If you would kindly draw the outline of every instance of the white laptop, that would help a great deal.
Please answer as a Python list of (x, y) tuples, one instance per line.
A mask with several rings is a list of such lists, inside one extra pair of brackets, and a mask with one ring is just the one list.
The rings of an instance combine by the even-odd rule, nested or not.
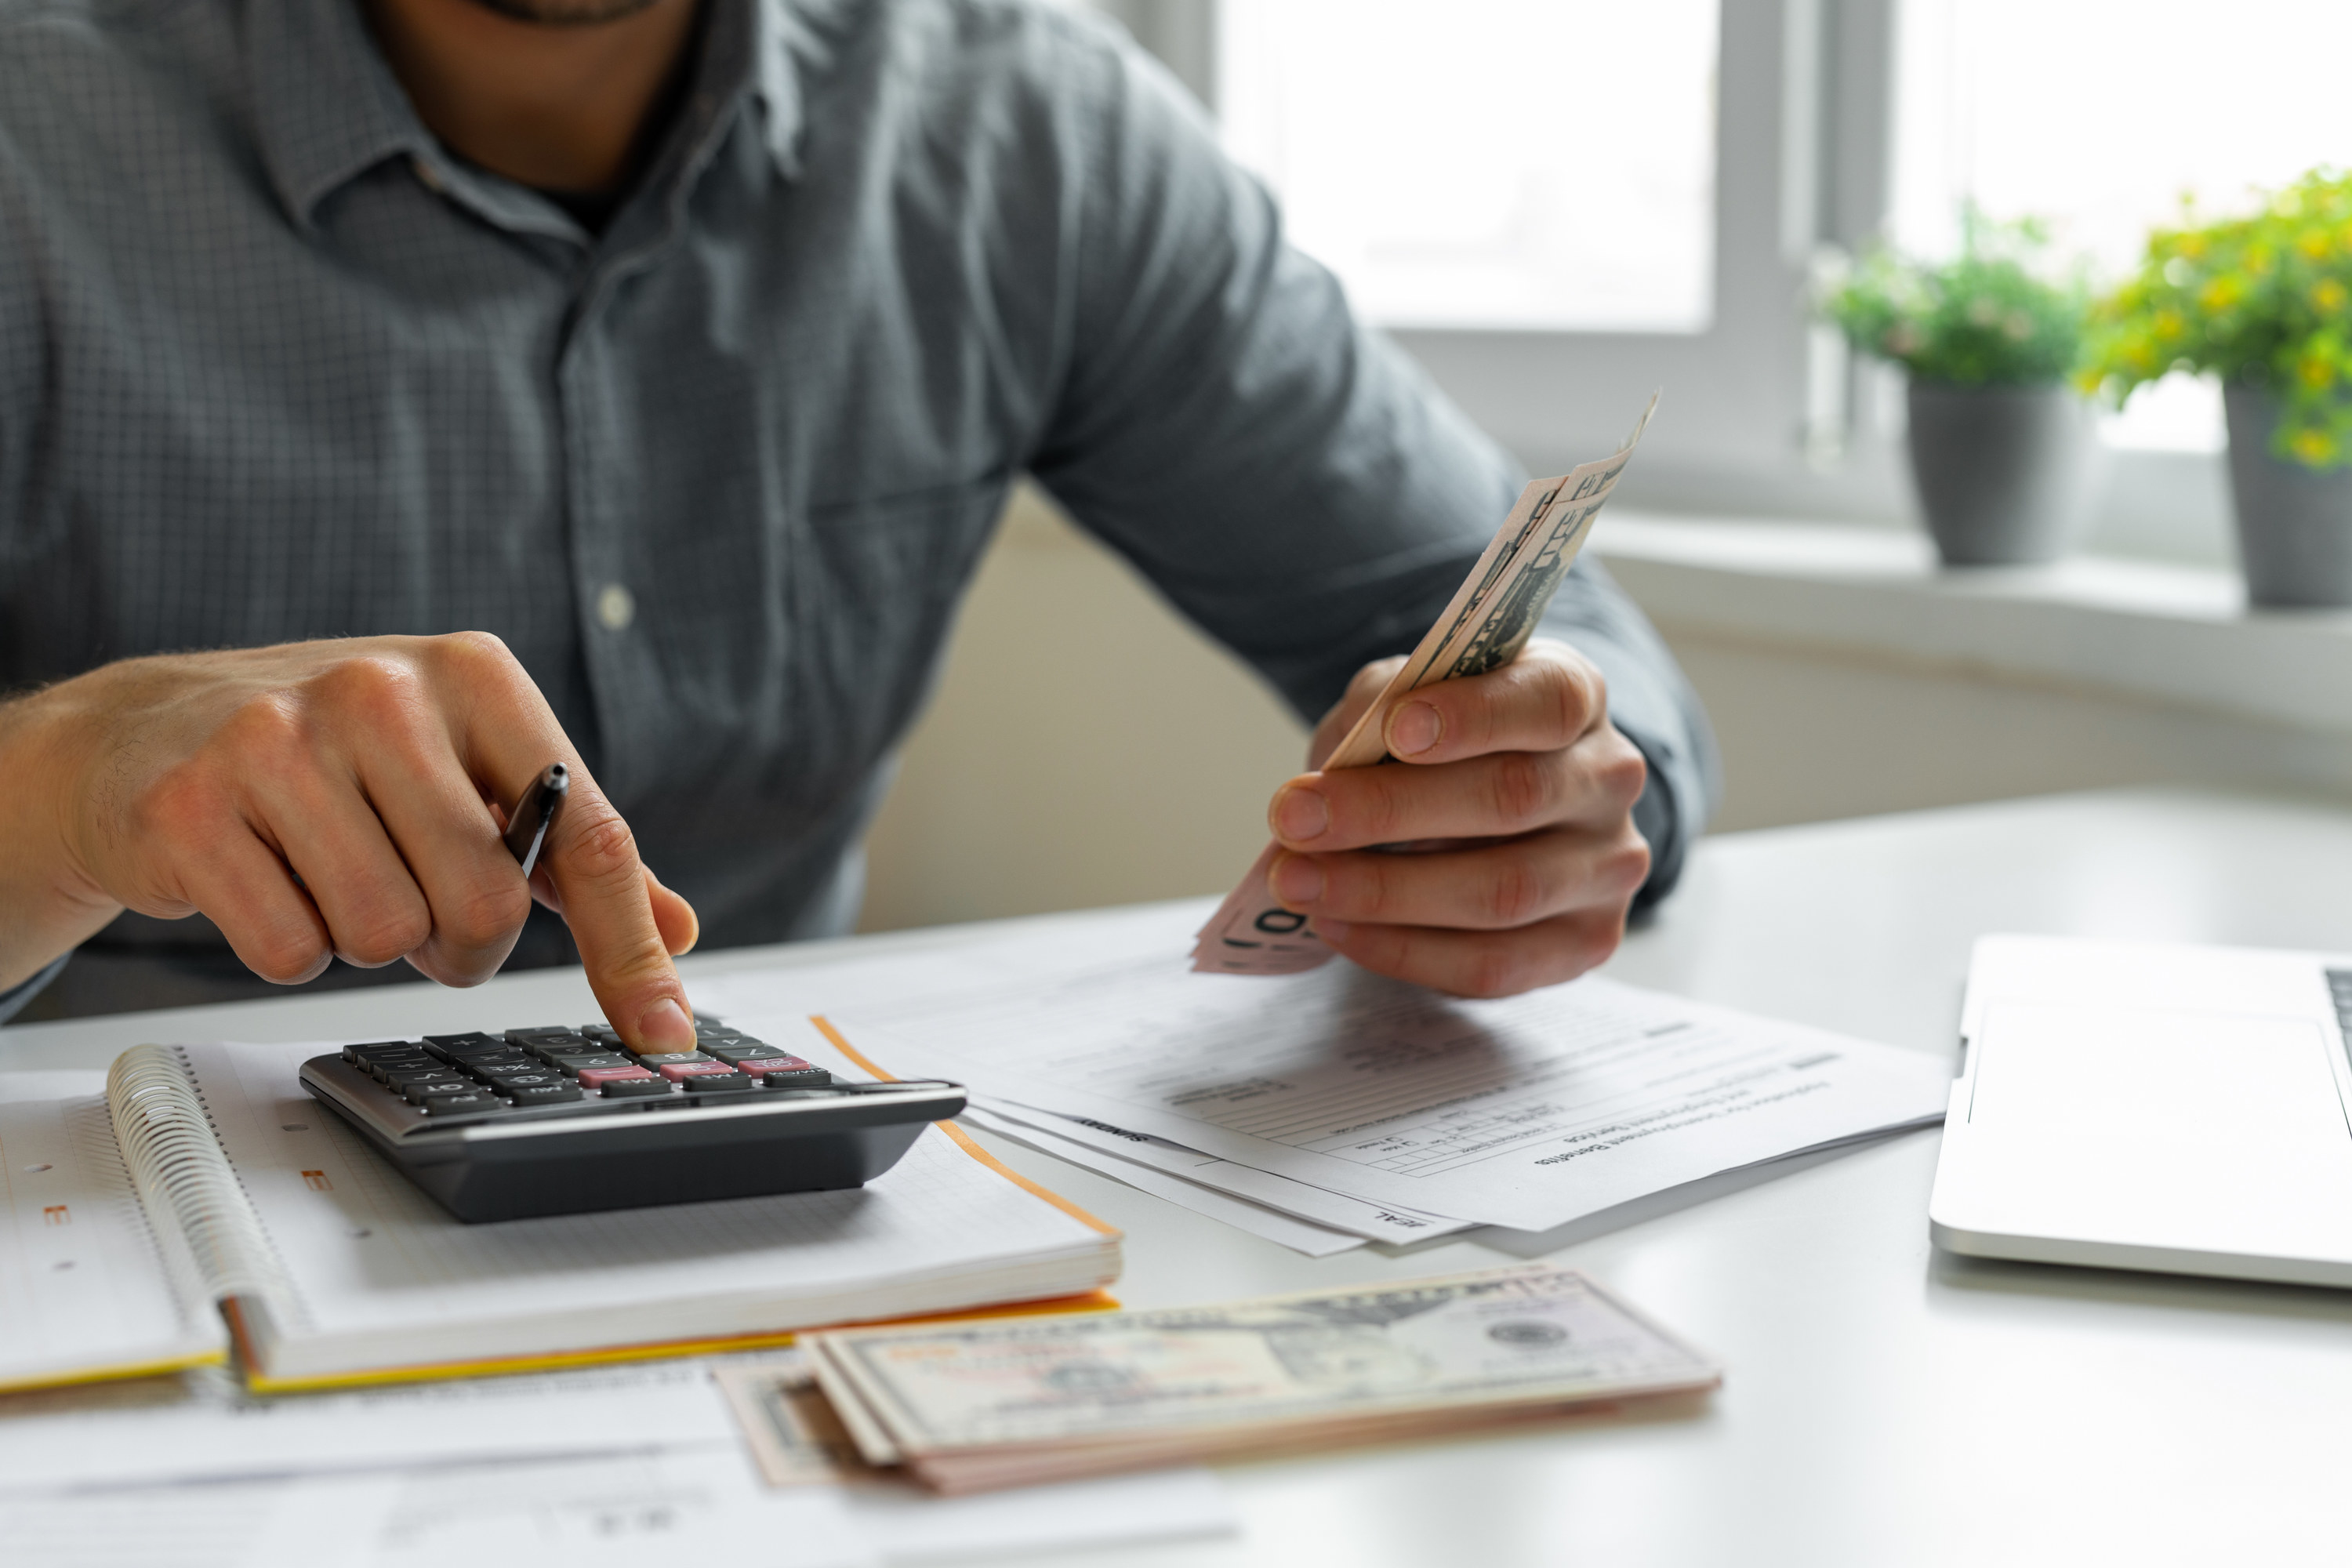
[(2352, 1287), (2352, 1067), (2344, 1042), (2352, 1014), (2352, 955), (2114, 942), (2000, 934), (1979, 941), (1962, 1012), (1963, 1070), (1953, 1089), (1930, 1209), (1932, 1238), (1949, 1251), (1984, 1257)]

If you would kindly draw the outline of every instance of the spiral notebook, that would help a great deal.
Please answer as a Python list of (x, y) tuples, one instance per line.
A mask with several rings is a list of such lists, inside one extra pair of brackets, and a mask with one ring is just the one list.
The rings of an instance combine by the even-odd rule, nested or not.
[[(250, 1386), (266, 1391), (544, 1367), (785, 1342), (803, 1328), (1035, 1303), (1080, 1306), (1119, 1273), (1118, 1231), (1005, 1169), (949, 1124), (929, 1129), (897, 1167), (864, 1188), (470, 1226), (453, 1219), (394, 1172), (298, 1085), (299, 1064), (330, 1047), (315, 1045), (139, 1047), (114, 1062), (102, 1095), (55, 1092), (56, 1074), (0, 1075), (0, 1190), (11, 1226), (0, 1254), (0, 1390), (146, 1373), (238, 1357)], [(828, 1067), (839, 1057), (813, 1028), (791, 1048)]]

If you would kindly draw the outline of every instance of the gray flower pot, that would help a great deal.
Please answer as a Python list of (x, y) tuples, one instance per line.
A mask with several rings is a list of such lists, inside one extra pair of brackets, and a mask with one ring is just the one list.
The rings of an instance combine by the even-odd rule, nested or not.
[(2013, 565), (2050, 562), (2074, 547), (2084, 528), (2101, 468), (2090, 409), (2066, 386), (1967, 387), (1913, 379), (1908, 385), (1909, 454), (1920, 506), (1943, 563), (1948, 566)]
[(2231, 384), (2224, 391), (2232, 498), (2242, 570), (2251, 604), (2270, 607), (2352, 607), (2352, 468), (2315, 471), (2272, 455), (2270, 442), (2279, 416), (2275, 399), (2263, 389)]

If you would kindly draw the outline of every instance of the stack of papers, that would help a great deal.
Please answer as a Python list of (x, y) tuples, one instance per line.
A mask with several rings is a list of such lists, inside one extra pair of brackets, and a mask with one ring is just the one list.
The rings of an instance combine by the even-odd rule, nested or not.
[(1425, 1238), (1483, 1225), (1538, 1233), (1708, 1177), (1939, 1120), (1948, 1093), (1949, 1067), (1925, 1055), (1625, 986), (1598, 976), (1501, 1001), (1460, 1001), (1340, 964), (1284, 977), (1190, 973), (1180, 958), (1195, 902), (1014, 923), (978, 942), (911, 943), (835, 963), (709, 977), (693, 987), (698, 1006), (752, 1020), (757, 1033), (786, 1030), (794, 1014), (820, 1014), (839, 1045), (880, 1077), (954, 1079), (971, 1088), (971, 1121), (1309, 1254)]

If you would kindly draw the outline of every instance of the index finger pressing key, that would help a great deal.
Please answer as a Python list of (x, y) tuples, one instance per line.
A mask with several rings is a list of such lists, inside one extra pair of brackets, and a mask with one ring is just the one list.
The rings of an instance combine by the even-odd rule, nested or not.
[(568, 805), (560, 823), (551, 826), (542, 857), (580, 953), (589, 982), (607, 1018), (633, 1049), (649, 1055), (694, 1049), (695, 1033), (685, 994), (653, 911), (649, 883), (631, 831), (617, 811), (592, 787), (567, 792)]

